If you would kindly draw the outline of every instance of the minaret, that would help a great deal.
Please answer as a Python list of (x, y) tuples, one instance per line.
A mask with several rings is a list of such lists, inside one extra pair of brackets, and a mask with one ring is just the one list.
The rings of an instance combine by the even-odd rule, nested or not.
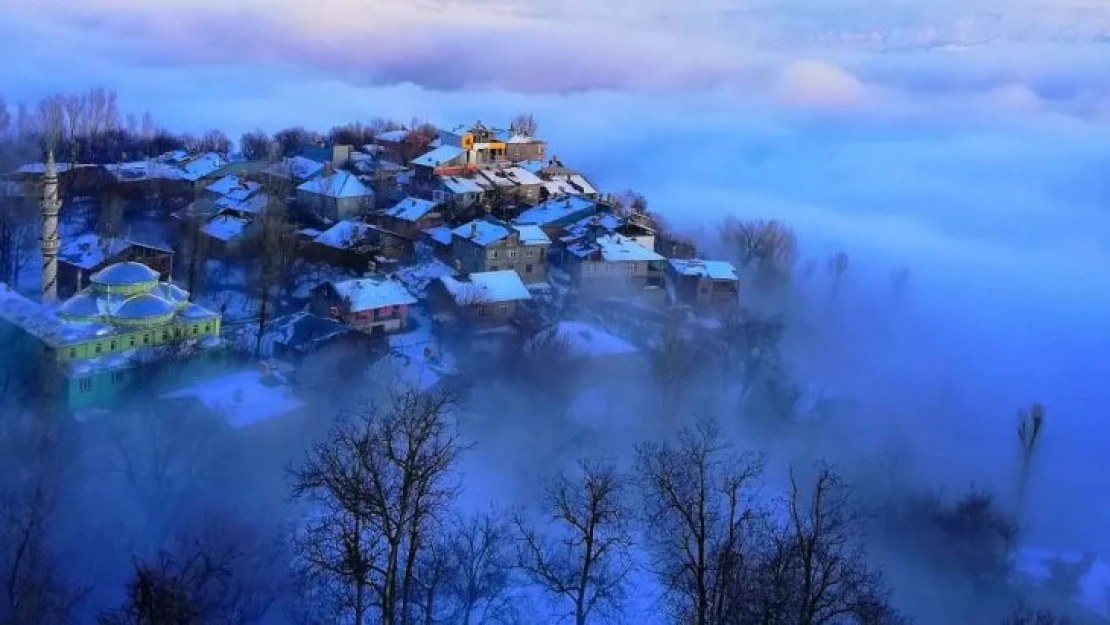
[(43, 193), (41, 204), (43, 231), (41, 242), (42, 262), (42, 283), (41, 300), (45, 303), (57, 301), (57, 261), (60, 245), (58, 226), (58, 219), (61, 203), (59, 198), (58, 181), (53, 151), (49, 150), (47, 156)]

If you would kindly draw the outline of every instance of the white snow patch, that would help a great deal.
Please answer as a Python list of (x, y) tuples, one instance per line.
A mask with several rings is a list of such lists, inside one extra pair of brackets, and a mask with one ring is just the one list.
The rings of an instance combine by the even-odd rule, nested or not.
[(224, 417), (232, 427), (241, 427), (290, 413), (304, 407), (304, 403), (294, 397), (287, 386), (267, 383), (260, 371), (243, 371), (203, 382), (188, 388), (162, 395), (167, 398), (195, 397), (210, 410)]

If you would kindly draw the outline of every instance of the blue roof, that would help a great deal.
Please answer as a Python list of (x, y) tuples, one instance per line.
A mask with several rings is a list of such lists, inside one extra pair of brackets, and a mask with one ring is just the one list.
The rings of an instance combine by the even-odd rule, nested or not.
[(517, 222), (523, 224), (550, 225), (560, 225), (568, 221), (576, 220), (593, 213), (598, 205), (594, 201), (578, 196), (565, 196), (557, 198), (550, 199), (521, 213), (517, 218)]
[(412, 160), (411, 164), (419, 166), (430, 167), (438, 167), (445, 163), (462, 156), (465, 152), (462, 148), (449, 145), (444, 145), (428, 152)]

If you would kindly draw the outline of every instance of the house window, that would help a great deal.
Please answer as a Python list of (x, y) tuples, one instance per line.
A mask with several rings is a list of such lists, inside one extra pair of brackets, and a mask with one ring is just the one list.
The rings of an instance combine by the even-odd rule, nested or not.
[(529, 249), (525, 251), (525, 256), (530, 258), (534, 257), (535, 251), (536, 250)]
[(485, 306), (479, 306), (477, 310), (477, 313), (479, 317), (483, 317), (487, 315), (487, 310)]
[(533, 268), (533, 264), (526, 264), (525, 269), (525, 273), (532, 273)]
[(199, 328), (199, 326), (195, 325), (192, 328), (192, 334), (194, 335), (198, 334)]
[(99, 342), (95, 344), (95, 352), (96, 354), (100, 354), (102, 350), (102, 346)]
[(89, 392), (92, 387), (92, 379), (87, 377), (85, 378), (79, 378), (79, 392)]
[(70, 349), (69, 352), (69, 357), (72, 358), (76, 358), (77, 353), (77, 349)]
[(163, 330), (162, 335), (162, 339), (163, 341), (168, 340), (170, 335), (168, 330)]
[(144, 334), (143, 337), (143, 344), (146, 345), (150, 343), (150, 335), (148, 334)]
[(510, 250), (509, 252), (508, 250), (508, 257), (509, 259), (513, 259), (517, 258), (518, 253), (514, 250)]
[(115, 351), (117, 348), (117, 342), (113, 339), (110, 343), (110, 350)]
[(488, 257), (491, 261), (492, 260), (498, 259), (498, 251), (496, 250), (492, 250), (488, 252)]
[(133, 347), (136, 345), (136, 338), (135, 336), (131, 336), (130, 339), (130, 346)]
[(211, 325), (210, 323), (206, 323), (204, 327), (204, 332), (207, 333), (211, 332)]

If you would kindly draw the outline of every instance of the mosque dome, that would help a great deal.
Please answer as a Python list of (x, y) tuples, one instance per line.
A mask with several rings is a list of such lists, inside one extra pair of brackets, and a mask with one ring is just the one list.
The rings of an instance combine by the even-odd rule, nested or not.
[(143, 264), (129, 261), (110, 265), (93, 274), (90, 279), (94, 285), (109, 287), (131, 286), (157, 281), (160, 276), (157, 272)]
[(168, 283), (161, 283), (154, 292), (154, 294), (168, 301), (177, 308), (181, 308), (189, 304), (189, 292), (175, 285)]
[(175, 306), (165, 299), (149, 293), (144, 293), (128, 298), (118, 307), (112, 315), (113, 321), (124, 324), (135, 324), (156, 323), (172, 318), (176, 311)]
[(77, 321), (82, 320), (89, 320), (97, 318), (102, 315), (101, 302), (100, 298), (90, 293), (80, 293), (69, 299), (62, 304), (57, 311), (59, 315), (65, 318)]

